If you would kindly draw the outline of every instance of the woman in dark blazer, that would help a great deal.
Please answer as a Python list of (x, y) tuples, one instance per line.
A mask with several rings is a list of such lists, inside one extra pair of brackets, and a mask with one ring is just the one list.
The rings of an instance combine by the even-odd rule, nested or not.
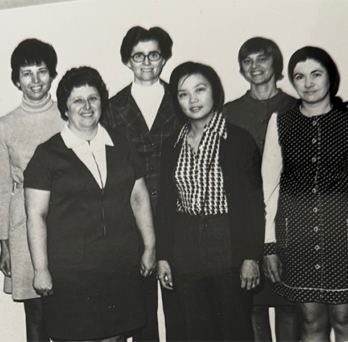
[(170, 84), (174, 105), (178, 114), (185, 117), (187, 122), (179, 134), (172, 135), (164, 142), (162, 152), (160, 197), (156, 221), (158, 268), (158, 277), (165, 288), (176, 289), (185, 318), (188, 340), (219, 340), (248, 341), (253, 339), (250, 311), (252, 302), (249, 290), (259, 285), (259, 271), (258, 262), (262, 255), (262, 244), (264, 233), (264, 210), (260, 169), (260, 156), (253, 138), (244, 130), (226, 123), (220, 112), (224, 101), (224, 94), (220, 79), (211, 67), (197, 63), (187, 62), (177, 67), (171, 75)]

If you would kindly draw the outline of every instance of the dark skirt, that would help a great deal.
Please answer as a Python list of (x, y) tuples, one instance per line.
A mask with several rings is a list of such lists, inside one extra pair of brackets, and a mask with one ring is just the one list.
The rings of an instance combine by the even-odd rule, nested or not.
[(251, 292), (241, 288), (239, 270), (232, 267), (231, 235), (228, 215), (202, 216), (191, 216), (178, 213), (175, 226), (174, 249), (174, 256), (171, 263), (173, 271), (174, 288), (177, 293), (185, 321), (189, 341), (215, 341), (219, 340), (240, 341), (249, 341), (253, 339), (251, 320)]
[(50, 270), (53, 280), (54, 294), (50, 297), (44, 299), (44, 311), (48, 334), (54, 340), (87, 340), (105, 338), (122, 334), (140, 327), (145, 323), (145, 316), (138, 252), (136, 251), (117, 260), (111, 250), (106, 239), (102, 235), (90, 237), (86, 247), (84, 260), (76, 264), (50, 264)]

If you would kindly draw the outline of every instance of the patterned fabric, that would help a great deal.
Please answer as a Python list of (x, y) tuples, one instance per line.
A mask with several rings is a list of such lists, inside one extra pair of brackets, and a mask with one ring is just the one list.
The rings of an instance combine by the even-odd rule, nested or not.
[(274, 288), (276, 292), (292, 300), (299, 302), (316, 302), (336, 304), (348, 303), (348, 118), (348, 109), (344, 106), (334, 107), (328, 114), (311, 117), (303, 116), (297, 107), (283, 115), (278, 116), (278, 126), (279, 138), (283, 159), (283, 168), (280, 180), (280, 189), (277, 216), (275, 220), (276, 226), (276, 239), (277, 253), (283, 263), (283, 285), (276, 284)]
[(150, 198), (153, 212), (155, 215), (159, 190), (161, 149), (163, 141), (168, 137), (181, 129), (182, 124), (176, 115), (174, 110), (171, 96), (167, 84), (161, 81), (165, 89), (165, 93), (153, 124), (150, 131), (140, 110), (131, 94), (131, 85), (125, 88), (109, 100), (109, 103), (104, 116), (103, 124), (123, 132), (134, 145), (146, 168), (147, 172), (145, 176), (145, 180), (150, 196)]
[(219, 157), (220, 137), (227, 139), (226, 121), (221, 114), (216, 113), (211, 120), (206, 126), (196, 154), (187, 141), (187, 136), (190, 129), (189, 122), (185, 125), (180, 133), (175, 146), (182, 140), (183, 142), (174, 176), (178, 192), (177, 207), (177, 212), (186, 213), (192, 215), (212, 215), (228, 213), (227, 201), (224, 188), (222, 171), (219, 162)]

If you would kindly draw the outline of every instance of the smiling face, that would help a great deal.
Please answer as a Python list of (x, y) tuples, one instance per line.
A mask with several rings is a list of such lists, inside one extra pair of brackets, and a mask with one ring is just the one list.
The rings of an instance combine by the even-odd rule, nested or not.
[(78, 135), (82, 132), (90, 131), (96, 129), (101, 115), (102, 110), (101, 103), (101, 99), (98, 91), (95, 87), (86, 85), (79, 87), (73, 89), (67, 101), (67, 106), (68, 126), (74, 133)]
[(246, 58), (242, 60), (242, 68), (244, 76), (248, 82), (253, 83), (251, 84), (257, 85), (266, 84), (270, 82), (275, 82), (275, 78), (273, 64), (273, 57), (262, 53), (256, 53), (254, 54), (249, 54)]
[(330, 100), (330, 85), (329, 76), (327, 71), (320, 63), (315, 60), (311, 59), (307, 59), (306, 61), (297, 63), (294, 69), (293, 74), (293, 80), (294, 86), (298, 94), (302, 100), (304, 102), (312, 104)]
[(34, 102), (38, 102), (45, 98), (50, 89), (52, 80), (50, 76), (49, 71), (45, 63), (38, 65), (33, 65), (21, 66), (19, 72), (19, 80), (17, 86), (22, 90), (24, 98)]
[(178, 85), (177, 98), (183, 112), (191, 121), (201, 121), (205, 124), (209, 122), (213, 115), (213, 109), (214, 103), (213, 92), (212, 87), (210, 83), (203, 75), (199, 74), (194, 74), (187, 76), (187, 75), (180, 78)]
[[(133, 71), (134, 75), (134, 82), (141, 85), (150, 85), (154, 84), (158, 80), (165, 62), (165, 61), (162, 57), (157, 61), (150, 61), (148, 57), (145, 57), (144, 61), (139, 63), (135, 62), (130, 56), (127, 66)], [(154, 52), (161, 53), (158, 42), (155, 40), (151, 40), (149, 41), (141, 41), (136, 45), (134, 46), (132, 51), (131, 56), (133, 56), (138, 53), (141, 53), (147, 56), (150, 52)]]

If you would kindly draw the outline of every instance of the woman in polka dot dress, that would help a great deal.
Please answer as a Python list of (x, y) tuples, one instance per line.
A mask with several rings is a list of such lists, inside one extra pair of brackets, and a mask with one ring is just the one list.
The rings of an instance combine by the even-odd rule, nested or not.
[(329, 341), (330, 327), (334, 329), (337, 341), (348, 341), (348, 335), (348, 112), (347, 107), (336, 95), (339, 84), (339, 75), (336, 65), (326, 52), (316, 47), (304, 47), (293, 54), (289, 62), (288, 70), (289, 78), (301, 99), (301, 105), (280, 116), (272, 115), (268, 128), (262, 168), (267, 215), (266, 220), (265, 255), (264, 270), (266, 275), (274, 284), (274, 291), (290, 300), (297, 302), (302, 313), (302, 341)]

